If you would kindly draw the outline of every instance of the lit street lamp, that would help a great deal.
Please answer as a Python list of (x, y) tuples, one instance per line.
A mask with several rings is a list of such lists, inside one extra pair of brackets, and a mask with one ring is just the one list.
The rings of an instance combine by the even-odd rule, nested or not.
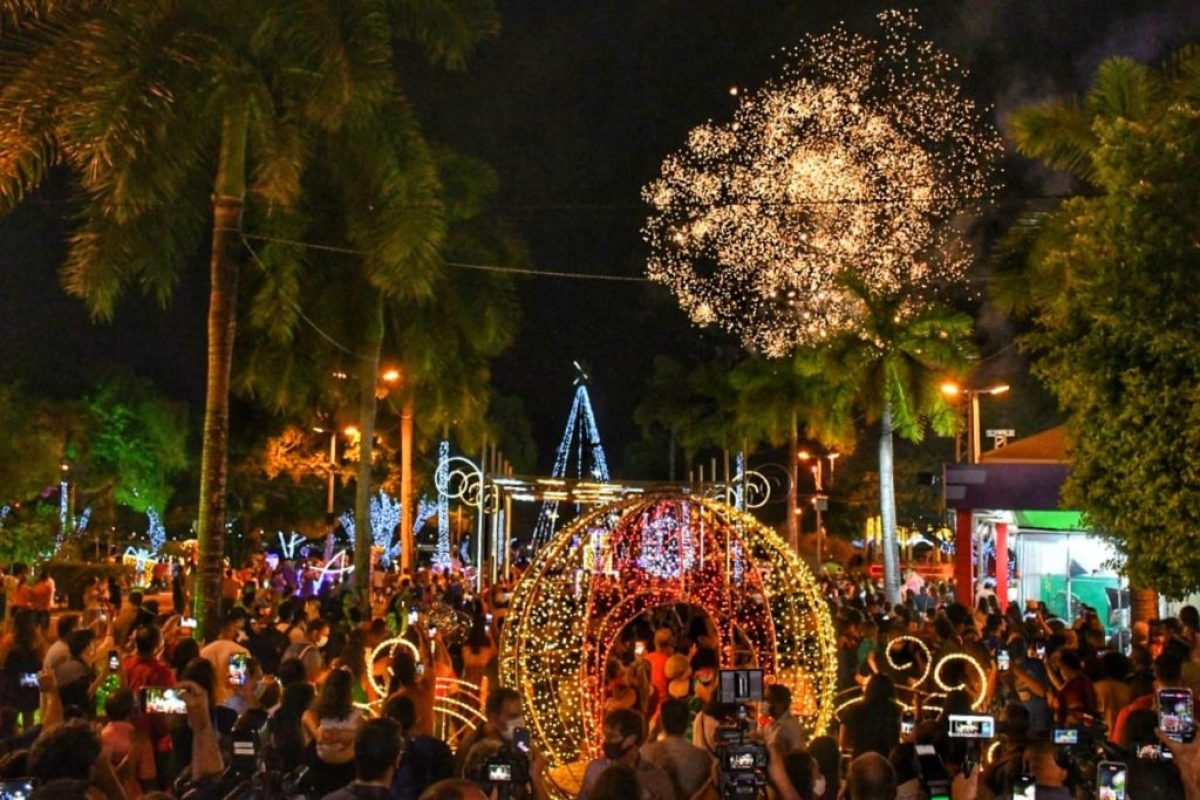
[[(979, 399), (980, 395), (999, 395), (1008, 392), (1011, 387), (1007, 384), (997, 384), (986, 388), (972, 389), (960, 387), (956, 384), (947, 382), (941, 386), (942, 393), (948, 397), (962, 397), (969, 401), (967, 405), (967, 428), (969, 437), (968, 444), (968, 462), (973, 464), (978, 463), (981, 453), (981, 432)], [(956, 460), (961, 461), (961, 449), (956, 446)]]
[(828, 452), (822, 455), (815, 455), (805, 450), (801, 450), (796, 455), (802, 461), (807, 462), (811, 460), (815, 463), (810, 468), (814, 478), (815, 495), (812, 500), (815, 513), (816, 529), (816, 558), (819, 569), (822, 562), (823, 513), (828, 507), (828, 496), (824, 495), (824, 477), (823, 466), (824, 460), (828, 459), (830, 464), (829, 477), (832, 484), (836, 460), (841, 454), (837, 452)]

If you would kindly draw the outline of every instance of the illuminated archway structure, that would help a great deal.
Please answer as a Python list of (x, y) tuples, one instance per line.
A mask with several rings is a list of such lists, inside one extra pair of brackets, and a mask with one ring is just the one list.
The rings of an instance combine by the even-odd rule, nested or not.
[(722, 668), (756, 665), (764, 670), (767, 678), (790, 686), (794, 700), (793, 711), (813, 735), (824, 731), (833, 714), (836, 685), (835, 637), (830, 616), (811, 574), (780, 537), (752, 517), (722, 503), (688, 494), (665, 494), (627, 499), (589, 512), (572, 523), (540, 549), (515, 591), (501, 647), (502, 682), (523, 694), (526, 724), (552, 767), (563, 767), (598, 754), (600, 738), (598, 728), (603, 712), (604, 667), (612, 644), (623, 627), (642, 612), (668, 604), (685, 603), (700, 607), (714, 620), (720, 633)]

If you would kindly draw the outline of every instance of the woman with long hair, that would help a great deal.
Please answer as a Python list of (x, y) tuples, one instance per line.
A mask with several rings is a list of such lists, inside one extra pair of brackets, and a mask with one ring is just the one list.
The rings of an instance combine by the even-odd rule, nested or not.
[(279, 707), (268, 723), (269, 747), (267, 751), (267, 761), (271, 770), (281, 772), (289, 772), (298, 764), (304, 761), (307, 749), (312, 739), (303, 722), (305, 714), (312, 708), (316, 695), (316, 689), (312, 684), (303, 681), (289, 685), (284, 689)]
[(842, 713), (841, 743), (843, 748), (850, 751), (852, 759), (869, 752), (878, 753), (886, 758), (899, 741), (901, 709), (895, 701), (895, 690), (893, 680), (886, 674), (876, 674), (870, 678), (864, 689), (862, 700), (850, 706)]
[(0, 645), (0, 705), (9, 706), (19, 712), (23, 726), (30, 727), (34, 722), (34, 715), (40, 705), (40, 690), (37, 677), (41, 671), (46, 647), (37, 623), (36, 613), (30, 608), (19, 608), (13, 618), (13, 630)]
[(353, 704), (354, 677), (349, 669), (339, 667), (329, 671), (319, 692), (315, 706), (304, 714), (304, 725), (314, 740), (309, 755), (309, 764), (315, 777), (316, 796), (321, 797), (349, 784), (355, 777), (354, 757), (355, 753), (354, 740), (363, 717)]

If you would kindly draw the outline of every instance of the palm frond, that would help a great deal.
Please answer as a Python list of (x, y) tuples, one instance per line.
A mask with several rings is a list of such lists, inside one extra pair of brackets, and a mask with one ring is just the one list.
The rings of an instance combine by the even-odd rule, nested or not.
[(422, 49), (433, 63), (451, 69), (461, 69), (465, 67), (467, 55), (480, 43), (499, 34), (500, 17), (493, 0), (388, 0), (396, 30), (401, 38), (414, 43)]
[(1051, 101), (1022, 109), (1013, 117), (1011, 129), (1018, 151), (1026, 157), (1042, 160), (1054, 168), (1064, 170), (1085, 181), (1094, 182), (1095, 170), (1091, 158), (1097, 144), (1097, 137), (1092, 128), (1092, 118), (1076, 102)]

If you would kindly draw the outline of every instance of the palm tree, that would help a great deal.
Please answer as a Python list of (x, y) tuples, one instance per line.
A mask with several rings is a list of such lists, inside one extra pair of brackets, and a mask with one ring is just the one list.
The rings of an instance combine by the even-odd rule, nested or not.
[(848, 405), (837, 402), (840, 396), (828, 384), (819, 370), (813, 368), (814, 356), (812, 352), (800, 349), (790, 359), (774, 360), (752, 357), (745, 360), (729, 373), (729, 379), (737, 393), (736, 413), (739, 428), (746, 433), (751, 442), (777, 446), (788, 443), (788, 473), (791, 484), (788, 496), (788, 533), (793, 546), (800, 547), (796, 500), (799, 483), (799, 443), (801, 431), (808, 438), (845, 449), (853, 445), (853, 427)]
[[(356, 399), (360, 447), (356, 485), (356, 531), (370, 531), (369, 504), (373, 486), (373, 447), (377, 401), (386, 395), (400, 415), (402, 550), (405, 568), (414, 565), (412, 451), (417, 404), (423, 409), (424, 431), (435, 437), (444, 424), (456, 426), (470, 445), (482, 441), (490, 375), (486, 361), (511, 344), (515, 331), (516, 307), (507, 275), (442, 269), (444, 262), (524, 264), (524, 249), (482, 211), (496, 184), (494, 173), (479, 162), (446, 152), (433, 153), (421, 142), (395, 138), (405, 158), (393, 164), (409, 193), (398, 199), (395, 213), (408, 226), (412, 252), (376, 273), (388, 279), (380, 283), (365, 267), (366, 263), (345, 239), (330, 239), (330, 232), (345, 229), (344, 220), (378, 207), (383, 193), (358, 179), (345, 186), (333, 170), (313, 196), (342, 198), (336, 206), (320, 205), (326, 217), (308, 222), (315, 231), (324, 231), (322, 265), (288, 303), (286, 268), (296, 247), (288, 242), (268, 242), (261, 252), (262, 271), (244, 359), (237, 380), (238, 391), (265, 401), (277, 411), (297, 415), (343, 406)], [(383, 352), (399, 369), (400, 381), (381, 387), (379, 371)], [(369, 536), (356, 537), (356, 573), (369, 567)], [(357, 392), (329, 377), (354, 372)], [(417, 268), (426, 281), (401, 280)]]
[[(476, 41), (497, 31), (497, 17), (487, 0), (381, 0), (356, 4), (267, 0), (248, 4), (211, 0), (58, 3), (53, 0), (1, 0), (0, 17), (8, 27), (0, 43), (0, 203), (9, 208), (38, 186), (56, 164), (68, 165), (83, 192), (83, 206), (61, 275), (67, 291), (84, 299), (95, 317), (110, 318), (119, 293), (132, 282), (165, 303), (189, 255), (197, 249), (207, 228), (211, 233), (208, 370), (198, 528), (202, 572), (195, 603), (208, 631), (217, 616), (224, 540), (230, 383), (244, 214), (249, 212), (259, 233), (288, 234), (318, 133), (352, 135), (395, 107), (399, 93), (394, 68), (397, 44), (414, 41), (437, 63), (456, 67)], [(389, 245), (402, 240), (369, 216), (355, 226), (352, 238), (380, 264), (389, 262)]]
[(947, 373), (960, 373), (970, 359), (972, 322), (968, 316), (932, 305), (912, 303), (901, 294), (876, 294), (859, 285), (853, 286), (864, 308), (859, 326), (832, 339), (818, 356), (828, 378), (838, 387), (842, 398), (832, 397), (835, 405), (848, 399), (865, 414), (867, 423), (880, 423), (879, 469), (885, 587), (888, 603), (900, 602), (900, 585), (893, 463), (893, 434), (919, 443), (928, 424), (945, 435), (954, 429), (955, 415), (938, 388)]

